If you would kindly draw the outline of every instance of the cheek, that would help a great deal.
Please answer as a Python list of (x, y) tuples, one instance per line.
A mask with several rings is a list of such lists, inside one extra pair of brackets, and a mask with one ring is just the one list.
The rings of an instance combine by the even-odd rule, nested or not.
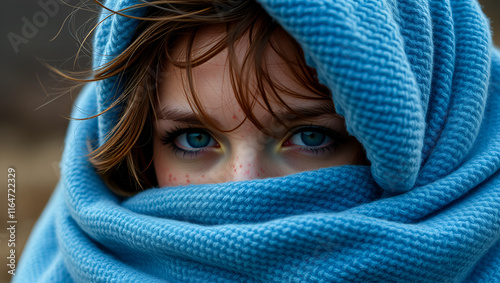
[(205, 174), (196, 172), (196, 170), (191, 166), (185, 166), (176, 163), (175, 158), (169, 155), (168, 147), (162, 145), (161, 142), (155, 141), (154, 144), (154, 167), (159, 187), (175, 186), (206, 183), (206, 178)]
[(328, 151), (324, 154), (320, 154), (316, 155), (312, 154), (306, 154), (299, 152), (289, 152), (285, 160), (290, 167), (295, 171), (295, 173), (333, 166), (352, 165), (367, 165), (365, 161), (365, 154), (362, 145), (354, 138), (352, 138), (348, 141), (341, 144), (335, 149)]
[(171, 186), (173, 183), (178, 181), (177, 176), (175, 176), (170, 167), (171, 167), (167, 160), (164, 157), (165, 155), (162, 149), (162, 147), (159, 143), (155, 141), (154, 144), (154, 166), (157, 180), (159, 187)]
[(155, 163), (155, 170), (159, 187), (166, 187), (186, 185), (193, 184), (198, 184), (203, 183), (204, 175), (197, 174), (193, 174), (190, 170), (185, 170), (166, 164), (162, 164), (157, 167)]

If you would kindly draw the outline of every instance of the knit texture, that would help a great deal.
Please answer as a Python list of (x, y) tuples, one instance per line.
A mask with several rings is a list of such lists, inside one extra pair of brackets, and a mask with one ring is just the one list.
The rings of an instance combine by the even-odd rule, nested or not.
[[(13, 282), (329, 282), (499, 282), (500, 275), (500, 54), (492, 44), (488, 21), (475, 0), (258, 0), (264, 9), (297, 40), (305, 52), (307, 63), (317, 70), (320, 81), (331, 89), (337, 112), (345, 117), (347, 128), (365, 147), (371, 166), (339, 166), (263, 180), (149, 189), (127, 199), (120, 199), (108, 189), (87, 159), (89, 141), (95, 144), (102, 143), (116, 119), (116, 113), (110, 112), (95, 119), (70, 122), (61, 167), (61, 180), (27, 244)], [(94, 63), (97, 67), (122, 51), (130, 42), (137, 21), (114, 15), (103, 21), (96, 34)], [(88, 85), (78, 99), (72, 117), (87, 117), (111, 104), (121, 89), (118, 80), (112, 79)], [(132, 0), (110, 1), (109, 7), (116, 10), (135, 4)], [(135, 10), (137, 16), (145, 11)]]

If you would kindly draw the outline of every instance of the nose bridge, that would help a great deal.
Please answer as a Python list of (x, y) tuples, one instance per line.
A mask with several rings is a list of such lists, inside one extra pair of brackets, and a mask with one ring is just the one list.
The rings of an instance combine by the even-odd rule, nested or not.
[(258, 172), (261, 167), (263, 159), (263, 150), (260, 145), (258, 141), (254, 140), (248, 139), (235, 147), (231, 155), (231, 162), (228, 164), (231, 171), (232, 180), (235, 181), (251, 180), (254, 179), (261, 178), (261, 173)]

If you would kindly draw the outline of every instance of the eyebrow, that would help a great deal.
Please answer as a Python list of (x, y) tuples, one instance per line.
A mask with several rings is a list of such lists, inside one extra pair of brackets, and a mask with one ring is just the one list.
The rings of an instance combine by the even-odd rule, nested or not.
[[(308, 107), (302, 107), (294, 108), (290, 111), (274, 111), (279, 120), (286, 122), (291, 122), (303, 119), (309, 119), (327, 115), (333, 116), (341, 118), (341, 116), (335, 112), (333, 104), (320, 103), (320, 104)], [(165, 107), (159, 112), (157, 116), (159, 120), (167, 120), (200, 126), (204, 126), (207, 124), (201, 121), (199, 116), (193, 112), (182, 109), (171, 108)], [(218, 127), (222, 128), (222, 124), (216, 119), (208, 115), (208, 118)]]
[[(194, 112), (185, 110), (177, 109), (170, 109), (166, 107), (161, 110), (157, 116), (159, 120), (167, 120), (200, 126), (205, 126), (205, 123), (201, 121), (199, 117)], [(222, 128), (221, 124), (218, 120), (213, 117), (208, 118), (218, 127)]]
[(338, 117), (342, 117), (336, 113), (333, 103), (322, 103), (308, 107), (303, 107), (293, 108), (287, 111), (276, 111), (275, 113), (278, 118), (282, 121), (289, 122), (297, 121), (298, 120), (316, 118), (324, 115), (328, 115)]

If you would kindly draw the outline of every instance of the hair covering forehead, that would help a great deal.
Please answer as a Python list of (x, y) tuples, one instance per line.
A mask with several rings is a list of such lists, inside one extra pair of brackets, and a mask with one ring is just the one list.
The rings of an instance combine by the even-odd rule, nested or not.
[[(314, 1), (294, 0), (292, 5), (286, 0), (258, 0), (265, 10), (287, 30), (299, 43), (305, 52), (307, 64), (317, 70), (319, 80), (331, 90), (337, 112), (345, 117), (347, 129), (365, 146), (374, 179), (385, 189), (394, 192), (404, 192), (416, 186), (431, 182), (451, 172), (467, 155), (477, 134), (487, 95), (491, 46), (488, 22), (475, 1), (420, 1), (320, 0)], [(110, 16), (98, 27), (95, 44), (96, 54), (94, 61), (96, 67), (125, 50), (132, 38), (133, 32), (139, 21), (103, 12), (101, 19)], [(101, 111), (110, 105), (120, 90), (120, 81), (115, 78), (99, 83), (99, 103)], [(117, 111), (99, 117), (100, 136), (101, 142), (114, 124)], [(127, 0), (123, 1), (108, 1), (110, 10), (119, 11), (140, 3), (142, 1)], [(125, 14), (139, 16), (146, 11), (142, 8), (126, 10)], [(462, 119), (466, 113), (471, 119)], [(471, 39), (475, 41), (474, 45), (469, 44)]]

